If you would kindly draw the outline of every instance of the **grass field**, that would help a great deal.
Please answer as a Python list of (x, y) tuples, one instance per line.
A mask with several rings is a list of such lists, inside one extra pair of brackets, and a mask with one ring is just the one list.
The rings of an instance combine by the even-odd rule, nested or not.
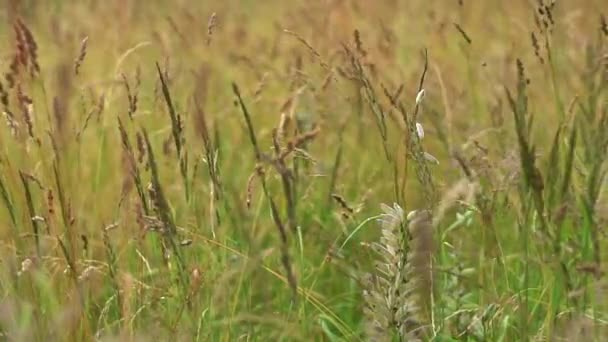
[(0, 10), (0, 278), (0, 340), (5, 341), (575, 341), (605, 341), (608, 335), (608, 230), (606, 179), (608, 150), (608, 17), (605, 1), (487, 0), (162, 1), (158, 0), (54, 1), (5, 0)]

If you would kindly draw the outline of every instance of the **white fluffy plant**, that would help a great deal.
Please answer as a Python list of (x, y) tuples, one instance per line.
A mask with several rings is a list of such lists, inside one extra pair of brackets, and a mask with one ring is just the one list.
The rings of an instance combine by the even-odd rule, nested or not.
[[(369, 341), (391, 341), (397, 338), (401, 341), (415, 341), (427, 338), (432, 319), (431, 306), (433, 295), (433, 284), (432, 257), (434, 249), (432, 215), (430, 210), (420, 210), (412, 211), (405, 215), (403, 209), (397, 204), (390, 206), (381, 204), (382, 213), (378, 219), (381, 230), (380, 240), (370, 245), (377, 256), (374, 272), (367, 274), (363, 277), (365, 312), (367, 319), (366, 334)], [(421, 123), (415, 122), (416, 133), (420, 141), (424, 136), (424, 130)], [(426, 93), (422, 89), (416, 97), (416, 105), (419, 106)], [(437, 159), (423, 151), (425, 160), (437, 163)]]
[(422, 339), (425, 335), (429, 320), (430, 301), (432, 294), (432, 265), (431, 260), (433, 247), (431, 216), (429, 211), (412, 211), (405, 217), (402, 207), (394, 203), (393, 207), (383, 204), (381, 217), (379, 221), (381, 232), (380, 240), (371, 244), (371, 248), (377, 255), (374, 272), (363, 276), (365, 311), (367, 319), (366, 335), (370, 341), (391, 341), (395, 337), (408, 341)]
[[(424, 129), (421, 123), (416, 121), (415, 125), (417, 137), (422, 141), (425, 135)], [(426, 161), (430, 162), (434, 164), (439, 164), (439, 161), (432, 155), (427, 152), (423, 152), (423, 156), (426, 160)], [(416, 106), (420, 106), (424, 98), (426, 93), (424, 89), (420, 90), (416, 97)]]

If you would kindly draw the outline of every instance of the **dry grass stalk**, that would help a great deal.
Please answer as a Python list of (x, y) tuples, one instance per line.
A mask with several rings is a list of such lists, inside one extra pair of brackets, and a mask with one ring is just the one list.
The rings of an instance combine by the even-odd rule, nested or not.
[[(118, 126), (120, 134), (123, 150), (126, 157), (129, 173), (132, 178), (137, 190), (144, 215), (149, 215), (149, 211), (148, 202), (145, 195), (143, 183), (132, 146), (129, 139), (127, 132), (120, 118), (118, 116)], [(139, 138), (138, 141), (138, 148), (145, 148), (143, 138)], [(143, 158), (144, 153), (140, 151), (140, 157)], [(138, 134), (138, 137), (142, 136)]]
[(456, 29), (461, 35), (464, 39), (469, 45), (472, 44), (472, 41), (470, 37), (459, 24), (455, 23), (453, 24)]
[(219, 171), (217, 167), (217, 155), (215, 143), (212, 139), (207, 120), (207, 116), (201, 104), (196, 96), (193, 96), (196, 114), (194, 119), (196, 131), (198, 132), (202, 139), (205, 152), (205, 156), (208, 167), (209, 174), (214, 186), (214, 195), (218, 201), (220, 199), (222, 188), (219, 176)]
[(293, 139), (288, 142), (286, 147), (280, 151), (277, 156), (277, 160), (284, 160), (288, 157), (290, 153), (299, 148), (305, 145), (312, 140), (318, 135), (320, 131), (320, 127), (317, 125), (316, 127), (309, 131), (298, 135)]
[(295, 201), (294, 186), (295, 180), (292, 171), (287, 166), (285, 162), (285, 158), (281, 158), (282, 152), (279, 143), (276, 129), (274, 129), (272, 133), (274, 151), (276, 160), (274, 164), (277, 171), (280, 175), (286, 201), (287, 221), (287, 228), (290, 230), (295, 231), (296, 227), (295, 216)]
[(22, 57), (23, 52), (17, 51), (13, 56), (10, 64), (9, 69), (4, 76), (7, 83), (8, 88), (13, 88), (16, 83), (17, 79), (19, 76), (21, 67), (20, 66), (24, 57)]
[(367, 55), (367, 51), (363, 48), (363, 44), (361, 40), (360, 31), (357, 29), (355, 29), (353, 33), (355, 44), (356, 49), (359, 54), (364, 57), (365, 56)]
[[(177, 233), (177, 227), (174, 221), (172, 212), (160, 182), (160, 178), (156, 161), (148, 135), (146, 130), (142, 131), (146, 147), (151, 176), (151, 181), (149, 189), (151, 195), (150, 197), (153, 204), (153, 209), (160, 219), (161, 226), (165, 233), (163, 236), (163, 242), (167, 244), (176, 257), (178, 269), (178, 275), (183, 291), (187, 291), (188, 285), (188, 278), (186, 274), (186, 265), (176, 242), (175, 237)], [(183, 292), (182, 295), (187, 296), (187, 292)], [(169, 260), (165, 259), (166, 263)]]
[(316, 57), (320, 64), (323, 68), (331, 72), (331, 68), (328, 63), (324, 61), (320, 53), (305, 39), (302, 36), (295, 32), (284, 28), (283, 32), (290, 35), (294, 37), (309, 49), (310, 52)]
[(80, 68), (86, 56), (87, 52), (87, 47), (89, 36), (85, 36), (81, 42), (79, 53), (77, 57), (74, 61), (74, 71), (75, 75), (79, 75)]
[(349, 217), (353, 214), (355, 213), (355, 209), (348, 205), (347, 201), (341, 196), (341, 195), (335, 193), (331, 194), (331, 196), (340, 206), (343, 210), (344, 212), (343, 216), (345, 216)]
[(284, 112), (282, 112), (280, 116), (280, 118), (278, 128), (278, 136), (283, 140), (285, 140), (287, 136), (287, 132), (292, 121), (291, 116)]
[(38, 46), (31, 31), (28, 27), (22, 20), (18, 19), (14, 24), (14, 28), (16, 35), (18, 53), (20, 61), (23, 67), (26, 68), (30, 65), (30, 73), (32, 77), (38, 75), (40, 71), (40, 67), (38, 63)]
[(133, 91), (125, 74), (122, 74), (123, 83), (125, 87), (126, 93), (127, 91), (128, 109), (128, 115), (131, 120), (133, 120), (133, 116), (137, 110), (138, 99), (137, 88)]
[(28, 59), (27, 45), (24, 33), (21, 28), (20, 21), (14, 23), (13, 27), (15, 35), (15, 41), (16, 47), (15, 58), (23, 68), (28, 68), (29, 57)]
[(521, 166), (525, 177), (526, 185), (533, 196), (534, 204), (536, 210), (539, 215), (541, 229), (546, 236), (550, 236), (545, 219), (545, 203), (543, 195), (544, 183), (542, 175), (536, 164), (536, 150), (530, 138), (532, 121), (530, 119), (530, 114), (528, 111), (528, 106), (527, 87), (528, 81), (525, 75), (523, 63), (518, 58), (517, 63), (517, 73), (518, 77), (516, 93), (513, 95), (507, 88), (506, 91), (508, 100), (513, 113), (518, 141)]
[(260, 166), (256, 166), (256, 170), (248, 177), (246, 188), (246, 206), (249, 210), (251, 207), (251, 205), (254, 187), (254, 182), (255, 176), (259, 174), (265, 172), (262, 170), (257, 170), (262, 167)]
[(23, 92), (21, 84), (17, 84), (17, 100), (23, 116), (23, 119), (26, 125), (28, 134), (30, 138), (31, 138), (39, 144), (41, 143), (39, 139), (35, 136), (34, 132), (33, 119), (33, 100)]
[(2, 113), (6, 121), (10, 131), (13, 136), (16, 136), (18, 132), (19, 124), (16, 119), (9, 107), (9, 95), (8, 91), (4, 88), (2, 83), (0, 81), (0, 104), (2, 104), (3, 109)]
[(96, 117), (98, 122), (105, 108), (105, 95), (101, 94), (97, 100), (94, 106), (89, 111), (85, 119), (83, 126), (77, 134), (76, 139), (79, 140), (93, 118)]
[(4, 108), (5, 112), (8, 108), (9, 104), (9, 96), (8, 92), (4, 87), (1, 81), (0, 84), (0, 102)]
[(534, 50), (535, 56), (540, 60), (538, 61), (542, 64), (544, 64), (544, 59), (541, 54), (540, 49), (541, 51), (540, 46), (538, 40), (534, 32), (531, 33), (531, 37), (532, 45)]
[(217, 25), (217, 15), (214, 11), (210, 17), (208, 21), (207, 28), (207, 40), (206, 45), (210, 45), (214, 31)]
[[(295, 296), (297, 293), (297, 282), (294, 272), (293, 274), (289, 253), (289, 248), (287, 232), (281, 220), (276, 204), (271, 196), (267, 186), (265, 174), (263, 173), (261, 168), (258, 168), (258, 175), (265, 195), (269, 202), (272, 214), (272, 216), (279, 233), (281, 241), (281, 261), (286, 272), (286, 276), (293, 293), (295, 300)], [(233, 84), (233, 91), (237, 99), (246, 122), (251, 143), (252, 144), (256, 160), (260, 164), (264, 162), (264, 158), (258, 144), (253, 125), (249, 112), (243, 100), (239, 89), (235, 82)]]
[[(210, 196), (210, 209), (214, 214), (215, 219), (211, 218), (211, 229), (215, 236), (215, 226), (221, 224), (221, 220), (220, 209), (218, 204), (222, 196), (223, 191), (220, 176), (218, 162), (218, 153), (217, 148), (212, 140), (207, 121), (206, 114), (201, 105), (196, 94), (193, 96), (196, 114), (194, 119), (196, 131), (197, 131), (203, 140), (204, 151), (205, 155), (204, 155), (207, 166), (207, 170), (211, 181), (212, 190)], [(206, 88), (206, 78), (202, 78), (205, 80), (201, 82), (203, 88)]]
[(282, 142), (287, 139), (288, 131), (291, 128), (292, 124), (295, 120), (295, 111), (297, 107), (299, 100), (300, 95), (302, 94), (306, 87), (307, 86), (302, 86), (293, 91), (293, 92), (285, 101), (282, 105), (279, 111), (280, 115), (280, 119), (278, 127), (278, 136)]
[(269, 72), (264, 72), (266, 73), (263, 73), (261, 78), (256, 87), (254, 92), (253, 93), (254, 102), (257, 102), (261, 100), (261, 95), (267, 85), (268, 73)]
[(188, 156), (184, 148), (185, 142), (185, 138), (183, 130), (184, 128), (182, 119), (175, 109), (168, 85), (168, 80), (167, 75), (163, 73), (158, 63), (156, 63), (157, 69), (162, 91), (168, 110), (171, 122), (173, 142), (175, 146), (181, 174), (185, 190), (184, 193), (187, 200), (188, 200), (190, 195), (189, 184), (187, 179), (188, 165)]

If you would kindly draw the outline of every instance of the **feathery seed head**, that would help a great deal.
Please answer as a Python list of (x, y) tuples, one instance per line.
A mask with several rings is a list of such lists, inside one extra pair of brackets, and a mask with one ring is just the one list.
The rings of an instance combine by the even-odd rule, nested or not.
[(425, 94), (425, 90), (423, 89), (419, 91), (416, 97), (416, 105), (420, 105), (422, 101), (424, 98)]
[(425, 134), (424, 131), (422, 124), (418, 122), (416, 122), (416, 130), (417, 134), (420, 139), (423, 139)]

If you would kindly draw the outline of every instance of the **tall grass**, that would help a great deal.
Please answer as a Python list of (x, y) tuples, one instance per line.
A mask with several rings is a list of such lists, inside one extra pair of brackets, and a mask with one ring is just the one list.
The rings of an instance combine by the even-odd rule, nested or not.
[(608, 333), (608, 304), (606, 298), (608, 99), (608, 28), (603, 1), (426, 2), (421, 0), (377, 2), (339, 1), (322, 2), (172, 1), (37, 2), (11, 0), (1, 5), (0, 56), (0, 222), (0, 339), (20, 341), (145, 340), (245, 341), (370, 341), (443, 340), (500, 341), (524, 340), (603, 341)]

